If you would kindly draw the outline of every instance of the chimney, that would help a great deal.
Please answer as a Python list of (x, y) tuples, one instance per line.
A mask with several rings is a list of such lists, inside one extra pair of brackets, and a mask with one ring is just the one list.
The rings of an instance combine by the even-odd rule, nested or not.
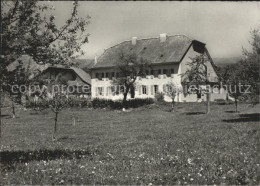
[(132, 45), (136, 45), (137, 39), (137, 37), (132, 37)]
[(166, 41), (167, 37), (167, 34), (165, 33), (161, 34), (160, 35), (160, 41), (161, 43)]

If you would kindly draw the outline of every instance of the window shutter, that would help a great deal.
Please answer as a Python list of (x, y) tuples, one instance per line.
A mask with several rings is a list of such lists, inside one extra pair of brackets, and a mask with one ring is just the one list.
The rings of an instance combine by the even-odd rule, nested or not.
[(153, 85), (151, 85), (151, 95), (153, 95), (154, 94)]
[(163, 86), (163, 92), (167, 92), (167, 88), (165, 84)]
[(110, 95), (109, 94), (109, 87), (106, 87), (106, 96)]
[(95, 87), (95, 91), (97, 97), (98, 95), (98, 87)]
[(142, 86), (139, 86), (139, 95), (141, 95), (142, 91)]

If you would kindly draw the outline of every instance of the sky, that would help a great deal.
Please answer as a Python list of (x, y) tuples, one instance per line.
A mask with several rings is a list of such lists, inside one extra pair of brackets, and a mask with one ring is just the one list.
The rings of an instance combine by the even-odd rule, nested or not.
[[(109, 2), (81, 1), (79, 8), (79, 17), (91, 16), (91, 23), (87, 26), (87, 31), (90, 35), (89, 42), (82, 47), (86, 54), (83, 58), (93, 58), (102, 54), (104, 50), (126, 40), (131, 40), (132, 37), (143, 38), (158, 37), (162, 33), (167, 33), (168, 35), (183, 34), (205, 43), (212, 58), (217, 58), (238, 57), (242, 55), (242, 47), (250, 49), (249, 41), (250, 39), (250, 30), (260, 27), (260, 2), (168, 2), (138, 2), (134, 1), (130, 2), (119, 2), (113, 1)], [(58, 24), (64, 23), (71, 13), (72, 3), (68, 1), (64, 2), (60, 1), (58, 2), (48, 2), (56, 7), (54, 13)]]

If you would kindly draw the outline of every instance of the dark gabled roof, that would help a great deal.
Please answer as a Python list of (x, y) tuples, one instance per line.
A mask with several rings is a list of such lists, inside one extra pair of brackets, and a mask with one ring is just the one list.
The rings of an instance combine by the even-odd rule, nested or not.
[(31, 79), (32, 79), (39, 75), (44, 71), (51, 67), (54, 68), (71, 69), (85, 82), (90, 84), (91, 83), (91, 79), (89, 74), (86, 72), (89, 72), (91, 67), (94, 65), (94, 59), (72, 59), (72, 62), (78, 67), (75, 67), (67, 68), (62, 65), (58, 65), (52, 66), (50, 64), (40, 65), (35, 62), (30, 56), (26, 55), (22, 55), (21, 57), (16, 60), (7, 67), (8, 71), (12, 72), (13, 71), (18, 67), (19, 63), (18, 61), (21, 60), (22, 62), (22, 67), (29, 70), (32, 74), (30, 78)]
[[(160, 42), (160, 38), (156, 38), (144, 39), (137, 40), (136, 45), (132, 45), (132, 41), (125, 41), (108, 49), (97, 59), (97, 63), (93, 67), (93, 68), (111, 67), (115, 66), (119, 57), (119, 53), (124, 53), (126, 54), (133, 53), (149, 61), (153, 64), (156, 64), (172, 62), (180, 62), (185, 55), (191, 45), (194, 41), (199, 42), (184, 35), (175, 35), (173, 36), (167, 36), (166, 42)], [(201, 44), (205, 45), (204, 43)]]
[(77, 67), (84, 70), (84, 71), (88, 71), (93, 67), (94, 63), (94, 59), (74, 59), (73, 61)]
[(85, 82), (89, 84), (91, 84), (91, 78), (90, 74), (79, 68), (73, 67), (70, 68)]
[(7, 66), (7, 70), (11, 72), (15, 70), (19, 65), (19, 61), (23, 62), (20, 64), (22, 64), (22, 68), (27, 69), (32, 72), (33, 71), (38, 70), (39, 72), (44, 70), (45, 68), (46, 70), (46, 65), (40, 65), (35, 62), (32, 58), (33, 57), (31, 57), (27, 55), (23, 55), (17, 59), (13, 62), (11, 63)]
[(43, 71), (47, 71), (50, 68), (61, 69), (65, 69), (74, 71), (81, 80), (86, 83), (91, 84), (91, 78), (90, 74), (79, 68), (75, 67), (73, 67), (67, 68), (60, 65), (55, 65), (57, 66), (50, 66)]

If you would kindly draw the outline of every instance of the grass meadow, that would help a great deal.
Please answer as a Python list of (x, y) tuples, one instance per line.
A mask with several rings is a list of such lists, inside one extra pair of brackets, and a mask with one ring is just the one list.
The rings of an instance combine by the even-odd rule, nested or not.
[[(211, 114), (204, 114), (207, 106), (203, 103), (177, 103), (175, 112), (169, 112), (170, 106), (166, 104), (153, 104), (123, 112), (118, 110), (98, 109), (90, 109), (86, 108), (65, 110), (59, 115), (57, 141), (52, 141), (52, 133), (54, 125), (54, 115), (50, 110), (39, 111), (18, 109), (17, 113), (18, 117), (14, 119), (10, 117), (11, 109), (7, 108), (2, 109), (1, 167), (1, 185), (6, 184), (135, 184), (155, 185), (178, 184), (231, 184), (235, 185), (242, 184), (260, 184), (260, 138), (259, 105), (253, 108), (246, 104), (239, 105), (240, 113), (234, 113), (235, 105), (224, 105), (212, 104)], [(76, 125), (73, 125), (73, 115), (76, 119)]]

